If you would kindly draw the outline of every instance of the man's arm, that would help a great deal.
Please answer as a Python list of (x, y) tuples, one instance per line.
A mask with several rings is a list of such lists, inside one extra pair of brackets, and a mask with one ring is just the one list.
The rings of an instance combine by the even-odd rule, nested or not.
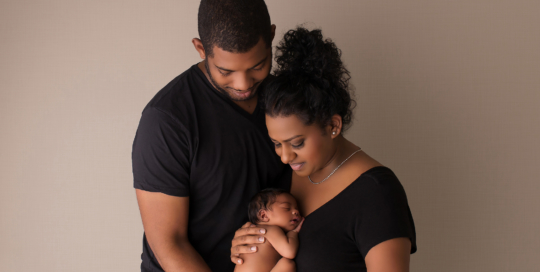
[(383, 242), (375, 246), (369, 250), (365, 258), (366, 266), (368, 272), (408, 272), (410, 260), (411, 242), (409, 238), (395, 238)]
[(136, 189), (137, 199), (147, 240), (159, 263), (165, 271), (211, 271), (202, 258), (190, 244), (187, 235), (189, 207), (189, 197), (178, 197)]
[(235, 235), (232, 241), (231, 252), (231, 261), (236, 264), (243, 264), (243, 259), (240, 258), (240, 254), (253, 253), (257, 251), (257, 246), (247, 246), (250, 244), (264, 243), (265, 239), (262, 235), (266, 234), (266, 229), (264, 228), (257, 227), (251, 223), (247, 222), (239, 229), (235, 233)]

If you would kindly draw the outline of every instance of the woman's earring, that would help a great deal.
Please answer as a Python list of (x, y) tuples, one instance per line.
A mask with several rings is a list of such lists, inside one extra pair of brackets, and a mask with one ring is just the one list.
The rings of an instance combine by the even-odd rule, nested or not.
[(333, 131), (332, 134), (335, 135), (336, 133), (337, 132)]

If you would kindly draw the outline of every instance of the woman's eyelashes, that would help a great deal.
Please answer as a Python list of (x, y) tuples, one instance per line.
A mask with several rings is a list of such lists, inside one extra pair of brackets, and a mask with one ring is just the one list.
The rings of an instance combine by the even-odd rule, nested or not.
[[(304, 141), (301, 141), (301, 142), (293, 144), (291, 144), (292, 147), (297, 149), (303, 147), (304, 145)], [(275, 148), (279, 148), (281, 147), (281, 143), (275, 142), (274, 141)]]
[(300, 143), (292, 144), (290, 145), (294, 148), (301, 148), (304, 144), (304, 143), (303, 139)]

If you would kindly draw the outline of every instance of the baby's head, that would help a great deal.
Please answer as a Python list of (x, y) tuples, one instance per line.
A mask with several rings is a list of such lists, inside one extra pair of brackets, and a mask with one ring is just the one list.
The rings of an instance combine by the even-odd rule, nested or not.
[(280, 189), (269, 188), (261, 191), (254, 196), (249, 203), (248, 212), (249, 219), (253, 224), (268, 225), (276, 225), (287, 231), (290, 231), (295, 229), (301, 221), (302, 218), (298, 209), (296, 201), (292, 195), (285, 191)]

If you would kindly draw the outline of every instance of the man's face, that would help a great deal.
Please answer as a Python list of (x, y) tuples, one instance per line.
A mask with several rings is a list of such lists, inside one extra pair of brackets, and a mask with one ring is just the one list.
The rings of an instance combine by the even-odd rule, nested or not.
[(251, 99), (256, 96), (257, 89), (260, 84), (268, 75), (271, 69), (272, 59), (272, 54), (271, 47), (267, 47), (264, 41), (261, 38), (258, 43), (246, 53), (233, 53), (225, 51), (214, 45), (213, 52), (213, 56), (206, 58), (205, 64), (207, 76), (216, 89), (225, 94), (233, 101), (246, 101)]

